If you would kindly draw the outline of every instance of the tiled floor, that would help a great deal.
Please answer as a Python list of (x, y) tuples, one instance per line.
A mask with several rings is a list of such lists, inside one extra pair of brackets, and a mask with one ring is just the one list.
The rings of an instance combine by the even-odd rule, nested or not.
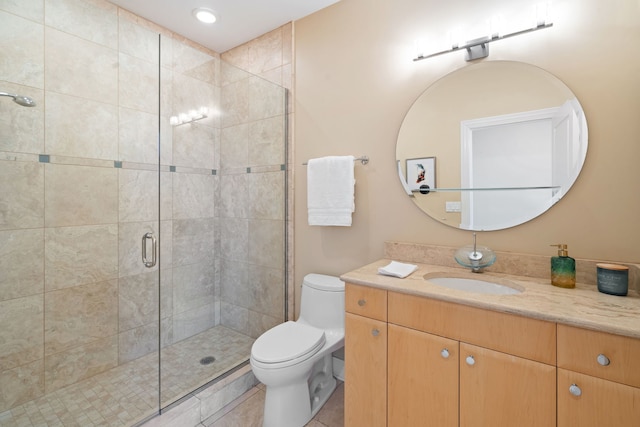
[[(218, 413), (203, 422), (201, 426), (210, 427), (262, 427), (262, 417), (265, 395), (264, 386), (258, 385), (250, 390), (230, 404)], [(344, 423), (344, 383), (340, 382), (338, 386), (330, 398), (311, 421), (305, 427), (343, 427)]]
[[(74, 384), (13, 408), (0, 414), (0, 427), (57, 427), (130, 426), (157, 412), (158, 402), (158, 356), (156, 352)], [(161, 353), (162, 367), (162, 396), (163, 406), (181, 397), (247, 360), (253, 339), (222, 326), (218, 326), (163, 349)], [(199, 360), (207, 356), (215, 356), (215, 362), (203, 366)]]

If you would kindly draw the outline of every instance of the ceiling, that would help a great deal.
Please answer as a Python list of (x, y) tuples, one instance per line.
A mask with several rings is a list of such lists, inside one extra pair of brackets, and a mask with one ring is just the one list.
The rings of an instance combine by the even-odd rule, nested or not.
[[(224, 52), (264, 34), (289, 22), (294, 21), (335, 3), (340, 0), (109, 0), (110, 2), (130, 11), (219, 53)], [(218, 20), (212, 24), (202, 24), (193, 17), (192, 10), (198, 7), (205, 7), (215, 11)]]

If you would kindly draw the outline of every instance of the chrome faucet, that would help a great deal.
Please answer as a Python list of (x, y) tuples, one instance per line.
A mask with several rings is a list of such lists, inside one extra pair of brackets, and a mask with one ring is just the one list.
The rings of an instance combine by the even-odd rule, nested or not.
[(473, 245), (468, 245), (458, 249), (454, 257), (457, 263), (472, 270), (470, 271), (478, 273), (482, 271), (482, 269), (491, 265), (496, 261), (496, 255), (492, 250), (486, 247), (476, 245), (476, 234), (474, 231), (473, 236)]

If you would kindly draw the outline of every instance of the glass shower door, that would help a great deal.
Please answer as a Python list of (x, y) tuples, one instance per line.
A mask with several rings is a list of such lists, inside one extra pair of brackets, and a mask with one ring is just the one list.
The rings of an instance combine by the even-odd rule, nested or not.
[(205, 333), (220, 320), (216, 302), (216, 266), (214, 260), (216, 241), (215, 197), (217, 181), (218, 159), (216, 155), (216, 145), (219, 138), (219, 59), (216, 55), (184, 39), (164, 37), (162, 41), (170, 57), (163, 61), (161, 69), (164, 75), (161, 97), (163, 132), (165, 147), (161, 161), (162, 196), (161, 219), (162, 246), (160, 331), (161, 341), (161, 407), (165, 407), (186, 395), (209, 380), (199, 369), (216, 366), (216, 357), (207, 350), (207, 346), (214, 345), (216, 337)]
[(171, 84), (163, 88), (170, 99), (168, 106), (171, 143), (170, 163), (160, 166), (168, 181), (162, 185), (162, 200), (171, 200), (171, 210), (162, 211), (162, 232), (165, 239), (162, 248), (161, 294), (172, 298), (161, 298), (161, 407), (165, 406), (248, 362), (253, 341), (266, 330), (284, 320), (286, 276), (285, 258), (286, 142), (286, 88), (221, 61), (217, 55), (180, 40), (172, 39)]

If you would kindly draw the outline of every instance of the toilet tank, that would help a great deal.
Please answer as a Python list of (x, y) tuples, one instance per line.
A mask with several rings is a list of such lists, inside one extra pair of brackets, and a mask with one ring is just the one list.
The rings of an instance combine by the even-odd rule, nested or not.
[(303, 280), (301, 294), (301, 303), (300, 316), (298, 320), (322, 329), (344, 329), (345, 303), (344, 282), (337, 277), (319, 274), (307, 274)]

